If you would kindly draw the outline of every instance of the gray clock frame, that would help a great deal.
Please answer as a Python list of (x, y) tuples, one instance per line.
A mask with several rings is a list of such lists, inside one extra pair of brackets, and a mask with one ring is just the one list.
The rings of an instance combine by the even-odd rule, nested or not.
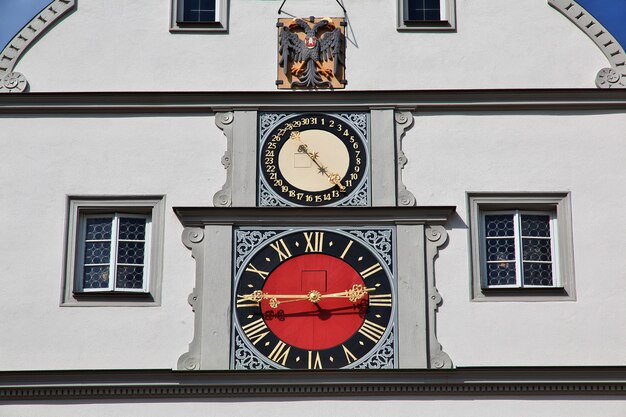
[(396, 229), (397, 301), (397, 352), (397, 367), (403, 369), (428, 368), (452, 368), (452, 361), (444, 351), (436, 336), (436, 313), (442, 299), (435, 285), (434, 262), (440, 248), (447, 240), (447, 232), (443, 226), (454, 211), (455, 207), (394, 207), (378, 208), (368, 207), (346, 208), (325, 207), (315, 208), (263, 208), (175, 207), (174, 211), (183, 225), (182, 242), (190, 250), (196, 265), (195, 286), (188, 299), (194, 314), (194, 335), (188, 350), (178, 359), (178, 370), (226, 370), (230, 368), (231, 324), (231, 277), (233, 272), (232, 257), (234, 227), (247, 226), (335, 227), (390, 226)]
[[(402, 182), (402, 170), (408, 161), (402, 150), (402, 139), (413, 124), (413, 107), (402, 108), (386, 106), (377, 106), (361, 107), (355, 105), (347, 108), (343, 106), (332, 109), (334, 113), (365, 112), (369, 113), (369, 149), (370, 155), (369, 190), (371, 206), (376, 207), (403, 206), (412, 206), (416, 204), (415, 197)], [(257, 154), (258, 140), (253, 140), (259, 136), (259, 110), (255, 108), (223, 108), (215, 112), (215, 122), (226, 138), (226, 150), (220, 161), (226, 170), (226, 180), (221, 189), (213, 195), (213, 204), (217, 207), (257, 207)], [(288, 107), (295, 112), (331, 112), (328, 107), (312, 106), (302, 107), (295, 105)], [(287, 108), (273, 108), (278, 112), (285, 112)]]

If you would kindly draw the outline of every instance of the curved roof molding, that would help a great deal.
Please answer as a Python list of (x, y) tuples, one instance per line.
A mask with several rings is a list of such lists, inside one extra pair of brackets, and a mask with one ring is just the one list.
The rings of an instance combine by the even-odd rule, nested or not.
[(548, 0), (548, 3), (564, 15), (584, 32), (588, 35), (591, 40), (596, 44), (608, 59), (612, 67), (600, 69), (596, 77), (595, 83), (598, 88), (626, 88), (626, 54), (624, 49), (613, 35), (590, 13), (574, 0)]
[(0, 93), (22, 92), (26, 91), (28, 84), (25, 76), (18, 72), (13, 71), (17, 63), (22, 56), (36, 41), (48, 29), (63, 16), (74, 8), (76, 0), (54, 0), (39, 13), (28, 23), (24, 27), (6, 46), (0, 53)]

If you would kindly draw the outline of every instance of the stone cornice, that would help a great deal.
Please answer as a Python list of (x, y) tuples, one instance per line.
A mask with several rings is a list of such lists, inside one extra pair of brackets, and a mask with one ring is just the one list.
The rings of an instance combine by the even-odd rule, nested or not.
[(14, 95), (0, 95), (0, 114), (66, 114), (73, 113), (88, 114), (137, 113), (200, 113), (247, 109), (273, 110), (288, 107), (292, 110), (301, 109), (349, 109), (392, 108), (422, 112), (487, 111), (545, 111), (626, 110), (626, 89), (512, 89), (507, 90), (425, 90), (403, 91), (352, 91), (330, 92), (116, 92), (34, 93)]
[(64, 371), (16, 371), (0, 372), (0, 401), (31, 401), (139, 398), (149, 400), (173, 398), (201, 398), (275, 396), (292, 397), (315, 396), (386, 396), (393, 395), (416, 396), (456, 396), (460, 395), (521, 397), (554, 395), (621, 396), (626, 395), (626, 366), (614, 367), (495, 367), (461, 368), (446, 370), (367, 370), (310, 372), (306, 371), (192, 371), (152, 370), (86, 370)]

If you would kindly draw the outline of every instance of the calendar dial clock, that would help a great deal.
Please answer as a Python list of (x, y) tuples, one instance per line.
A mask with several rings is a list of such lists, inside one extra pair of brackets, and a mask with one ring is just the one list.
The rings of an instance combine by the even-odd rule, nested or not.
[[(289, 116), (283, 115), (275, 125), (262, 134), (259, 149), (259, 173), (261, 193), (272, 194), (276, 205), (303, 206), (365, 205), (368, 201), (367, 191), (364, 187), (369, 170), (369, 160), (366, 134), (346, 115), (337, 115), (326, 113), (302, 113)], [(359, 114), (361, 124), (367, 125), (367, 115)], [(266, 198), (260, 198), (261, 205), (269, 205)], [(359, 193), (363, 194), (362, 198), (356, 200), (352, 197)]]
[(267, 367), (282, 369), (325, 369), (352, 368), (364, 363), (387, 341), (386, 349), (393, 351), (393, 329), (395, 310), (395, 299), (393, 275), (390, 267), (370, 244), (358, 237), (361, 233), (351, 234), (346, 230), (314, 228), (281, 231), (257, 246), (241, 265), (235, 279), (233, 304), (234, 344), (236, 357), (238, 345), (245, 345), (245, 351)]

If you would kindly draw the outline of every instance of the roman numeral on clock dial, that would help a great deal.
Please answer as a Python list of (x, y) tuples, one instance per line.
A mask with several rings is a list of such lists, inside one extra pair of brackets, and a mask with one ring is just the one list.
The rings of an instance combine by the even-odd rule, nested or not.
[(312, 351), (308, 351), (308, 369), (323, 369), (323, 368), (319, 352), (317, 352), (313, 353)]
[(383, 269), (380, 263), (375, 263), (375, 264), (364, 270), (360, 272), (361, 277), (364, 279), (382, 270)]
[(306, 247), (305, 252), (323, 252), (324, 232), (309, 232), (311, 233), (304, 232), (304, 236), (306, 240)]
[(386, 307), (391, 307), (392, 305), (392, 298), (391, 294), (370, 294), (369, 297), (369, 306)]
[(257, 269), (254, 265), (250, 264), (249, 264), (245, 271), (250, 272), (256, 273), (257, 274), (262, 278), (265, 280), (269, 274), (269, 272), (264, 271)]
[(377, 343), (384, 333), (386, 329), (382, 326), (366, 319), (363, 323), (362, 327), (357, 331), (375, 343)]
[(270, 243), (270, 245), (277, 253), (279, 257), (279, 261), (281, 262), (286, 259), (290, 258), (292, 255), (289, 249), (285, 243), (283, 239), (279, 239), (279, 240), (273, 243)]
[(292, 347), (279, 340), (277, 344), (273, 349), (268, 356), (269, 359), (284, 366), (285, 366), (291, 348)]
[(258, 319), (243, 326), (242, 325), (242, 329), (250, 341), (255, 345), (269, 333), (267, 326), (262, 317)]

